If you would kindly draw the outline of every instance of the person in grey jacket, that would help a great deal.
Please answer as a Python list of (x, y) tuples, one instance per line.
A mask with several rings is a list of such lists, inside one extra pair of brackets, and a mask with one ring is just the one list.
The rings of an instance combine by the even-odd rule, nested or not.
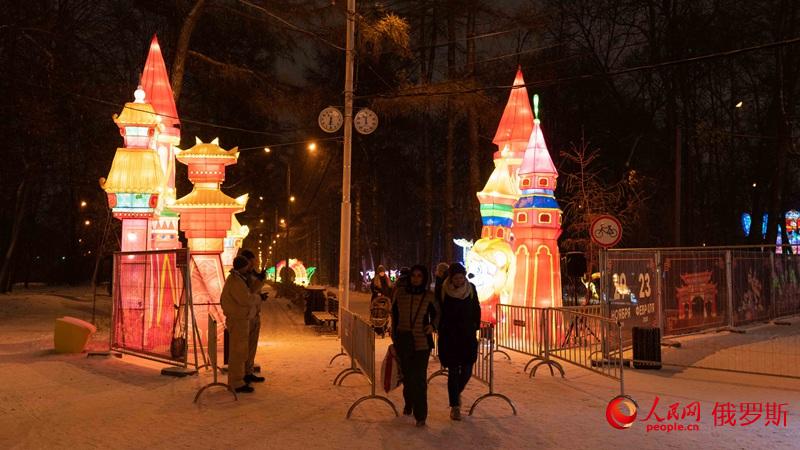
[(436, 312), (433, 296), (429, 289), (429, 273), (427, 268), (421, 265), (415, 265), (410, 270), (408, 283), (397, 288), (392, 303), (392, 338), (400, 363), (403, 379), (404, 415), (414, 415), (417, 426), (425, 426), (427, 415), (427, 366), (433, 344), (432, 335)]

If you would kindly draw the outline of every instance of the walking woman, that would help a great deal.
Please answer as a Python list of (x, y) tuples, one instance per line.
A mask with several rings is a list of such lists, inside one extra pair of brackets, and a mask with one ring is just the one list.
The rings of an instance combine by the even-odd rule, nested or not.
[(430, 353), (433, 346), (432, 331), (436, 313), (433, 295), (429, 290), (429, 273), (427, 268), (421, 265), (415, 265), (410, 270), (408, 283), (397, 287), (392, 304), (392, 339), (398, 356), (403, 377), (404, 415), (414, 415), (417, 426), (424, 426), (427, 416), (427, 369)]
[(442, 365), (448, 369), (448, 388), (449, 404), (451, 408), (450, 416), (451, 420), (461, 420), (460, 397), (471, 376), (473, 366), (477, 358), (478, 343), (476, 333), (480, 326), (481, 311), (476, 289), (473, 284), (467, 281), (465, 268), (460, 263), (453, 263), (448, 270), (448, 277), (443, 283), (439, 301), (440, 316), (438, 326), (438, 332), (439, 358)]

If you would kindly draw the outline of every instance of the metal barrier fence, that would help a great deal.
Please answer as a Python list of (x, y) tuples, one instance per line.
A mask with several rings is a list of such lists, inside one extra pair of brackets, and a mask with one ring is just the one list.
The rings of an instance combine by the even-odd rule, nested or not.
[(340, 327), (343, 351), (349, 355), (351, 360), (351, 367), (340, 372), (334, 379), (334, 384), (341, 385), (345, 378), (354, 373), (358, 373), (364, 375), (370, 383), (371, 393), (356, 400), (349, 408), (346, 416), (348, 420), (358, 405), (370, 399), (380, 400), (388, 404), (397, 417), (399, 415), (393, 402), (386, 397), (376, 394), (376, 373), (375, 340), (376, 336), (371, 324), (348, 310), (341, 307)]
[[(774, 247), (747, 247), (644, 249), (618, 249), (601, 253), (601, 265), (604, 269), (601, 291), (610, 306), (609, 317), (622, 321), (625, 345), (631, 343), (631, 331), (634, 326), (660, 327), (663, 337), (673, 337), (677, 345), (662, 352), (662, 363), (668, 365), (800, 378), (800, 329), (780, 326), (793, 321), (779, 320), (800, 313), (800, 255), (775, 254)], [(684, 338), (678, 336), (721, 329), (740, 333)], [(769, 321), (773, 324), (740, 330), (735, 327)]]
[(524, 369), (526, 373), (532, 363), (540, 361), (531, 368), (530, 374), (532, 378), (540, 366), (547, 365), (552, 376), (554, 366), (564, 378), (564, 368), (558, 363), (550, 359), (547, 348), (548, 340), (546, 336), (548, 331), (546, 309), (534, 307), (527, 307), (503, 304), (498, 304), (497, 309), (497, 330), (496, 343), (499, 347), (532, 357), (525, 365)]
[(355, 314), (345, 308), (340, 308), (340, 327), (339, 331), (341, 348), (339, 353), (332, 358), (329, 365), (338, 357), (350, 355), (350, 367), (343, 370), (337, 374), (333, 381), (333, 385), (341, 385), (341, 381), (347, 376), (353, 373), (360, 373), (359, 367), (357, 367), (353, 358), (354, 349), (353, 332), (355, 318)]
[(202, 394), (205, 390), (215, 386), (223, 387), (232, 394), (233, 394), (234, 400), (238, 401), (238, 397), (236, 393), (229, 384), (218, 381), (218, 372), (219, 368), (217, 362), (218, 362), (217, 323), (213, 316), (208, 315), (208, 349), (210, 366), (213, 372), (213, 381), (210, 383), (205, 385), (199, 389), (194, 398), (194, 403), (197, 403)]
[[(186, 368), (189, 343), (188, 329), (192, 322), (191, 279), (188, 249), (183, 249), (114, 253), (112, 320), (110, 339), (112, 350), (162, 362), (180, 365)], [(195, 350), (195, 366), (197, 357)]]
[(494, 369), (493, 356), (495, 352), (495, 332), (494, 325), (489, 322), (481, 322), (480, 328), (478, 332), (479, 345), (478, 346), (478, 354), (476, 362), (473, 366), (472, 378), (487, 385), (489, 389), (488, 393), (482, 395), (475, 400), (470, 408), (469, 415), (472, 415), (478, 404), (486, 398), (497, 397), (506, 401), (512, 409), (514, 415), (517, 415), (516, 407), (508, 397), (494, 391)]
[(620, 385), (620, 395), (624, 395), (624, 378), (623, 369), (624, 363), (621, 324), (615, 320), (600, 316), (582, 313), (562, 308), (547, 308), (546, 313), (547, 317), (545, 321), (548, 329), (545, 334), (547, 342), (545, 346), (549, 357), (558, 359), (619, 381)]

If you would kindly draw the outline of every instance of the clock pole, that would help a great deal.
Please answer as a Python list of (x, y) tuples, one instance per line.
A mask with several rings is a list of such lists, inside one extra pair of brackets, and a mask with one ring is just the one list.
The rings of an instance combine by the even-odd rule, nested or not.
[(344, 132), (343, 155), (342, 199), (341, 208), (340, 237), (339, 274), (338, 294), (340, 301), (339, 317), (342, 317), (341, 312), (343, 308), (349, 309), (350, 248), (351, 218), (350, 187), (351, 183), (351, 157), (353, 118), (352, 116), (353, 102), (354, 31), (355, 27), (355, 0), (347, 0), (346, 29), (346, 66), (344, 96)]

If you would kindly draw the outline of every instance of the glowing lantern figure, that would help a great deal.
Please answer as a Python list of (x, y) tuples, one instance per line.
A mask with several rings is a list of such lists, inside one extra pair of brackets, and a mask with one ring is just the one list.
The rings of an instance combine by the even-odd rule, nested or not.
[[(313, 267), (306, 268), (301, 260), (295, 259), (289, 259), (289, 268), (294, 272), (295, 276), (294, 283), (299, 285), (306, 286), (308, 285), (316, 269)], [(280, 260), (277, 265), (269, 270), (276, 282), (282, 282), (280, 274), (285, 265), (285, 260)]]
[[(177, 159), (188, 166), (188, 176), (194, 187), (191, 193), (177, 200), (171, 208), (181, 214), (180, 227), (187, 238), (192, 257), (192, 294), (195, 305), (214, 305), (218, 304), (225, 277), (221, 257), (224, 247), (224, 241), (231, 226), (232, 214), (244, 211), (248, 198), (247, 194), (234, 199), (221, 192), (220, 187), (225, 177), (225, 167), (236, 163), (238, 158), (238, 148), (224, 150), (218, 144), (218, 138), (207, 144), (196, 138), (196, 145), (184, 152), (176, 148)], [(224, 319), (219, 307), (208, 308), (208, 313), (215, 315), (219, 322)], [(195, 306), (196, 317), (204, 317), (204, 307)]]
[[(550, 157), (538, 119), (536, 119), (519, 173), (519, 186), (522, 195), (514, 206), (514, 236), (513, 247), (516, 260), (516, 270), (512, 304), (541, 307), (556, 307), (561, 306), (560, 266), (557, 240), (561, 232), (561, 218), (562, 214), (554, 195), (556, 187), (557, 172)], [(538, 108), (538, 96), (534, 96), (534, 108)]]

